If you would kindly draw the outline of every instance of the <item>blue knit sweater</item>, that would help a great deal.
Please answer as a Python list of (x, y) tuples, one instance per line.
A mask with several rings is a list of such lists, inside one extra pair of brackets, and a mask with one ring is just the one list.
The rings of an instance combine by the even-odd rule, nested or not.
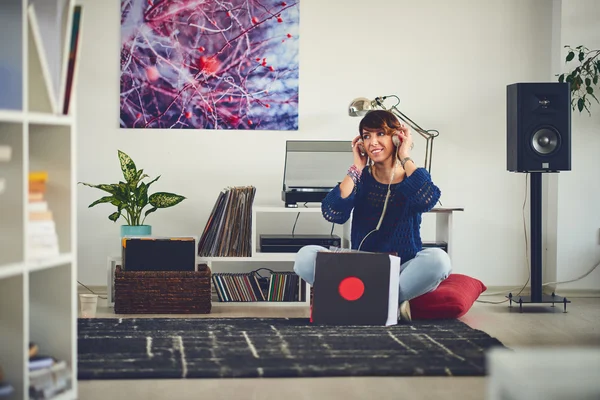
[[(435, 205), (440, 197), (441, 193), (438, 187), (432, 183), (429, 173), (423, 168), (418, 168), (409, 176), (399, 183), (391, 185), (389, 199), (386, 214), (379, 230), (370, 234), (363, 243), (359, 250), (364, 251), (388, 253), (397, 253), (403, 263), (413, 258), (422, 248), (422, 243), (420, 235), (421, 213), (431, 210)], [(322, 212), (325, 219), (333, 223), (344, 224), (350, 217), (353, 209), (351, 229), (351, 249), (356, 249), (368, 233), (375, 229), (382, 213), (388, 184), (379, 183), (369, 172), (369, 167), (364, 168), (360, 180), (351, 194), (346, 198), (342, 198), (339, 185), (332, 189), (322, 202)]]

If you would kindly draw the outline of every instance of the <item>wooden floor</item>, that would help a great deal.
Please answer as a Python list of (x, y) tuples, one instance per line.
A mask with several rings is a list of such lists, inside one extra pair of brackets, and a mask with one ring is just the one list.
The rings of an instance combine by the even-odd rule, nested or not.
[[(345, 400), (364, 399), (466, 399), (485, 400), (486, 377), (434, 377), (388, 377), (382, 378), (316, 378), (276, 379), (231, 379), (153, 380), (79, 381), (79, 398), (84, 400), (151, 399), (208, 399), (212, 400), (227, 399), (271, 399), (275, 400), (318, 399), (341, 399)], [(561, 304), (554, 307), (533, 305), (525, 306), (522, 314), (517, 307), (509, 308), (508, 303), (494, 304), (476, 303), (462, 320), (473, 328), (480, 329), (497, 338), (507, 346), (516, 350), (520, 347), (535, 346), (589, 346), (600, 347), (600, 298), (572, 298), (565, 314)], [(245, 316), (274, 317), (282, 316), (308, 317), (308, 310), (301, 308), (234, 306), (213, 304), (213, 313), (207, 316), (241, 317)], [(101, 303), (98, 312), (97, 317), (128, 317), (123, 315), (116, 315)], [(487, 301), (500, 301), (505, 300), (501, 296), (481, 298)], [(549, 375), (547, 379), (561, 379)]]

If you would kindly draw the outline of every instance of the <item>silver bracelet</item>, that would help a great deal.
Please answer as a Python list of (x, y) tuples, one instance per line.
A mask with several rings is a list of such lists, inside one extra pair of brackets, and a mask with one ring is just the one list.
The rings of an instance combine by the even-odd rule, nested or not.
[(403, 169), (404, 167), (406, 162), (408, 161), (412, 161), (414, 162), (411, 157), (405, 157), (405, 158), (400, 160), (400, 162)]

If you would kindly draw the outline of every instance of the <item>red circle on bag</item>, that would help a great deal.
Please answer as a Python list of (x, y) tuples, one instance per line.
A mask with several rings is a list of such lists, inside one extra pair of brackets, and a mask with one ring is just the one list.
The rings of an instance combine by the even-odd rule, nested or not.
[(340, 294), (345, 300), (352, 301), (359, 299), (364, 293), (364, 285), (363, 281), (358, 278), (354, 277), (347, 277), (340, 282), (338, 290)]

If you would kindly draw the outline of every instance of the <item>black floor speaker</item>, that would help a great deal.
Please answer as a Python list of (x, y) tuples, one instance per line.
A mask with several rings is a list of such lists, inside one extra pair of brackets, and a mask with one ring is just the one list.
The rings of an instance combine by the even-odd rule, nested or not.
[(518, 304), (521, 311), (524, 303), (541, 303), (562, 304), (565, 313), (567, 303), (571, 302), (564, 297), (558, 296), (553, 292), (550, 296), (543, 294), (542, 247), (542, 174), (547, 173), (571, 170), (571, 128), (570, 83), (516, 83), (507, 86), (507, 170), (513, 172), (530, 173), (530, 224), (531, 228), (530, 243), (531, 252), (530, 267), (530, 296), (508, 294), (509, 306), (512, 307), (513, 302)]
[(571, 170), (571, 128), (570, 83), (543, 82), (541, 83), (515, 83), (507, 86), (507, 170), (513, 172), (554, 172)]

